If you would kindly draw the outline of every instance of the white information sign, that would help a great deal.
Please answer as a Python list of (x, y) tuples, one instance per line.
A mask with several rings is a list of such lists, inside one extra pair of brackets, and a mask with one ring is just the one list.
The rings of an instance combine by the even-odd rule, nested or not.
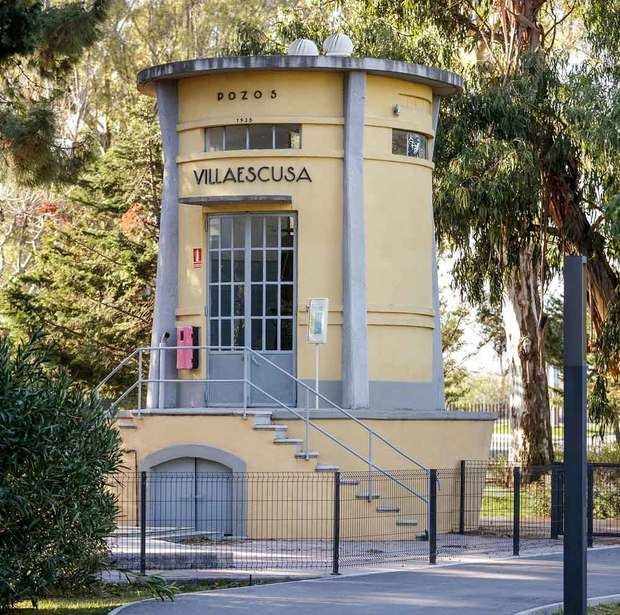
[(328, 310), (328, 298), (315, 298), (310, 300), (309, 309), (309, 317), (308, 342), (316, 344), (325, 344), (327, 340)]

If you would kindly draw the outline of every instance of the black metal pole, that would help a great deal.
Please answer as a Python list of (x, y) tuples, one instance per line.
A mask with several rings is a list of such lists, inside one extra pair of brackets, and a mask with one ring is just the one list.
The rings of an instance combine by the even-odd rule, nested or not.
[(333, 510), (333, 540), (332, 563), (332, 575), (339, 575), (339, 559), (340, 537), (340, 472), (337, 470), (334, 474), (334, 487)]
[(437, 523), (437, 469), (430, 469), (429, 474), (429, 564), (436, 564), (437, 547), (436, 543)]
[(594, 494), (594, 467), (590, 464), (588, 464), (587, 473), (588, 478), (587, 489), (587, 547), (593, 547), (593, 536)]
[(586, 401), (586, 258), (581, 256), (565, 256), (564, 261), (564, 424), (565, 513), (564, 528), (564, 614), (569, 615), (585, 615), (587, 608), (587, 512)]
[(144, 575), (146, 571), (146, 515), (147, 483), (147, 476), (145, 470), (140, 473), (141, 478), (140, 499), (140, 564), (139, 562), (140, 570), (140, 574)]
[(466, 461), (461, 459), (460, 464), (460, 482), (459, 505), (459, 534), (463, 535), (465, 532), (465, 497)]
[(521, 488), (521, 468), (516, 465), (513, 469), (513, 555), (518, 556), (520, 552), (520, 520)]

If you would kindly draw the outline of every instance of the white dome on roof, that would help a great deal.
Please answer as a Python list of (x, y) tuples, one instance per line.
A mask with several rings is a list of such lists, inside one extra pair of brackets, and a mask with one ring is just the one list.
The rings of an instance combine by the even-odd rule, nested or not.
[(323, 52), (328, 56), (351, 56), (353, 49), (353, 44), (350, 37), (342, 33), (336, 33), (326, 38), (323, 44)]
[(313, 41), (309, 39), (299, 38), (292, 42), (288, 47), (287, 51), (287, 55), (312, 56), (318, 56), (319, 52), (317, 46)]

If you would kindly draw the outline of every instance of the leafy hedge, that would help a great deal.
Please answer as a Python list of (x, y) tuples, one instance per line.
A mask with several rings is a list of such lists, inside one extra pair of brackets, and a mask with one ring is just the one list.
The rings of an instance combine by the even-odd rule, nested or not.
[(52, 367), (48, 362), (49, 350), (41, 339), (36, 337), (26, 344), (17, 345), (4, 336), (0, 342), (0, 610), (8, 608), (18, 600), (31, 600), (34, 604), (53, 587), (76, 587), (86, 585), (101, 566), (106, 547), (105, 538), (112, 529), (116, 506), (114, 498), (106, 486), (106, 476), (118, 469), (120, 462), (120, 438), (100, 402), (91, 394), (86, 394), (76, 386), (62, 369)]

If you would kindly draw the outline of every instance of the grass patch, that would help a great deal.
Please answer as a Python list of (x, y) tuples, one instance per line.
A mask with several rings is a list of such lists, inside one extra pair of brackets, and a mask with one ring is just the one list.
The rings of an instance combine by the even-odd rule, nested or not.
[[(30, 602), (22, 602), (17, 604), (14, 611), (15, 615), (106, 615), (113, 609), (123, 604), (154, 597), (147, 587), (124, 584), (106, 584), (102, 583), (93, 588), (90, 592), (72, 596), (51, 596), (44, 600), (40, 600), (37, 609), (33, 608)], [(181, 593), (188, 592), (203, 591), (234, 587), (244, 586), (248, 583), (243, 580), (219, 580), (217, 581), (202, 581), (184, 584), (178, 586)]]
[[(591, 607), (590, 606), (587, 610), (588, 615), (620, 615), (620, 604), (612, 604), (608, 605), (603, 605)], [(562, 615), (565, 611), (558, 611), (556, 615)]]

